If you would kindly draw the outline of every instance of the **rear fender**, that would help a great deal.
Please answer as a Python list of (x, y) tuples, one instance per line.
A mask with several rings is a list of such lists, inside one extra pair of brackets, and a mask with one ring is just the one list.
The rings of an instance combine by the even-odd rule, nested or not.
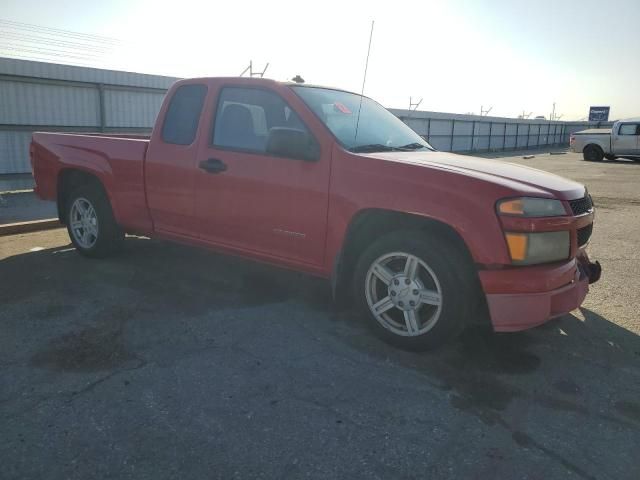
[[(57, 174), (58, 182), (60, 186), (60, 180), (65, 173), (71, 171), (77, 171), (93, 177), (97, 179), (103, 188), (110, 202), (116, 221), (120, 219), (118, 202), (115, 194), (116, 186), (113, 170), (108, 157), (101, 152), (92, 149), (69, 146), (61, 146), (60, 152), (59, 170)], [(59, 209), (63, 206), (59, 205)]]
[(585, 151), (588, 147), (593, 146), (600, 148), (603, 152), (603, 153), (607, 154), (611, 152), (610, 145), (610, 139), (608, 143), (603, 140), (599, 139), (589, 139), (588, 141), (584, 143), (584, 145), (582, 149), (579, 153), (581, 153)]

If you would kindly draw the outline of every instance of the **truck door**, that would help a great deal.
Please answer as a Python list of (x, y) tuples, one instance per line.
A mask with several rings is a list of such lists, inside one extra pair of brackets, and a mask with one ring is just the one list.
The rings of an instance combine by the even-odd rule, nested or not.
[(616, 155), (638, 155), (640, 152), (640, 146), (639, 142), (640, 136), (640, 123), (623, 123), (619, 125), (618, 132), (612, 136), (613, 142), (613, 150)]
[(148, 206), (156, 231), (192, 237), (196, 237), (194, 210), (194, 189), (196, 174), (195, 164), (198, 145), (198, 129), (208, 87), (201, 83), (183, 83), (171, 89), (167, 96), (168, 100), (159, 113), (156, 127), (152, 135), (145, 161), (145, 181)]
[[(326, 230), (331, 148), (322, 148), (301, 118), (276, 90), (235, 85), (220, 87), (215, 103), (211, 104), (207, 139), (202, 139), (198, 157), (196, 189), (196, 207), (202, 239), (212, 243), (237, 249), (319, 266), (323, 261)], [(313, 160), (303, 160), (268, 152), (267, 145), (273, 138), (273, 132), (284, 129), (305, 132), (318, 148), (318, 156)]]

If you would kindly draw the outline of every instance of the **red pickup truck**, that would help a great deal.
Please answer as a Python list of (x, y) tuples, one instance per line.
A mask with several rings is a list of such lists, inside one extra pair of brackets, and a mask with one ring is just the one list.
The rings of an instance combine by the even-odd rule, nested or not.
[(117, 249), (127, 232), (207, 247), (330, 279), (335, 298), (350, 298), (369, 316), (372, 327), (387, 339), (405, 348), (430, 348), (445, 342), (471, 322), (489, 320), (496, 331), (515, 331), (530, 328), (579, 307), (588, 292), (588, 284), (599, 279), (600, 265), (589, 261), (585, 249), (591, 235), (595, 210), (585, 186), (548, 173), (508, 163), (439, 152), (374, 100), (342, 90), (261, 79), (229, 78), (204, 78), (179, 81), (170, 88), (150, 138), (121, 135), (34, 133), (30, 151), (37, 192), (41, 198), (57, 200), (59, 216), (77, 250), (88, 257), (102, 257)]

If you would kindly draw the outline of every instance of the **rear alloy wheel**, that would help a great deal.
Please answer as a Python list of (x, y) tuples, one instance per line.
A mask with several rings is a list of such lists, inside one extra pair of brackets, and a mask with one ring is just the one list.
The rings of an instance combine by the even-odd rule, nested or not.
[(467, 253), (448, 238), (417, 231), (403, 231), (386, 235), (369, 246), (359, 259), (354, 276), (354, 293), (360, 309), (369, 319), (369, 324), (378, 335), (394, 345), (411, 350), (425, 350), (439, 346), (456, 336), (467, 322), (483, 314), (478, 308), (479, 288), (476, 275)]
[(93, 206), (86, 198), (78, 197), (74, 201), (71, 207), (68, 220), (72, 237), (79, 246), (84, 249), (89, 249), (94, 246), (98, 238), (98, 230), (99, 226), (98, 221), (97, 214)]
[(115, 220), (109, 200), (101, 188), (90, 185), (77, 188), (71, 193), (66, 202), (67, 210), (66, 219), (67, 229), (71, 240), (78, 252), (87, 257), (99, 258), (104, 257), (121, 247), (124, 237), (124, 233)]
[(584, 160), (589, 161), (602, 161), (604, 157), (604, 153), (600, 147), (594, 145), (590, 145), (585, 148), (583, 152), (583, 156)]

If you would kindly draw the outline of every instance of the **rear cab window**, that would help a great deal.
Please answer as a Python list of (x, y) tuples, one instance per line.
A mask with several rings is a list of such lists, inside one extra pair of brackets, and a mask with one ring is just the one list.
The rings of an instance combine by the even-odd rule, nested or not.
[(202, 84), (186, 84), (177, 88), (172, 97), (166, 113), (162, 130), (162, 139), (165, 143), (181, 145), (191, 145), (195, 139), (197, 133), (199, 121), (207, 91), (207, 87)]
[(640, 124), (621, 124), (619, 130), (618, 134), (621, 135), (636, 135), (640, 134)]

